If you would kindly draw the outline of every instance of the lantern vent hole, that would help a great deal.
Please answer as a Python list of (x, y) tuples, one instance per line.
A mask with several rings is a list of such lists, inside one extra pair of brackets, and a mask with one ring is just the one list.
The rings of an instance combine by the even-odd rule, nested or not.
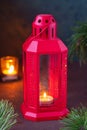
[(38, 23), (41, 23), (41, 19), (40, 20), (39, 18)]
[(42, 32), (41, 34), (42, 30), (40, 27), (40, 37), (42, 36)]
[(54, 29), (52, 27), (52, 39), (54, 36)]
[(46, 23), (48, 23), (48, 20), (45, 20)]
[(48, 38), (48, 29), (46, 29), (46, 38)]

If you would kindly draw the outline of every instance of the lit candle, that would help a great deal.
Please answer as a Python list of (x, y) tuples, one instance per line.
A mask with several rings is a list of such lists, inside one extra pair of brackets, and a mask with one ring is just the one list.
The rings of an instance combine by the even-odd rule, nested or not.
[(16, 57), (10, 56), (5, 56), (7, 57), (2, 57), (1, 60), (1, 67), (0, 65), (1, 69), (1, 77), (2, 81), (5, 81), (3, 82), (7, 81), (14, 80), (18, 79), (18, 59)]
[(40, 105), (49, 105), (53, 103), (53, 97), (49, 95), (48, 96), (46, 92), (44, 92), (43, 95), (40, 96)]
[(8, 75), (14, 75), (18, 73), (14, 70), (14, 66), (12, 65), (10, 66), (8, 67), (10, 68), (3, 70), (3, 74)]
[(2, 57), (1, 60), (1, 68), (2, 74), (7, 75), (11, 75), (9, 76), (13, 75), (12, 76), (17, 74), (18, 72), (18, 61), (16, 57), (6, 56), (8, 57)]
[(11, 64), (11, 60), (10, 62), (9, 59), (6, 65), (6, 67), (3, 71), (3, 74), (8, 75), (13, 75), (17, 74), (17, 70), (16, 72), (14, 65)]

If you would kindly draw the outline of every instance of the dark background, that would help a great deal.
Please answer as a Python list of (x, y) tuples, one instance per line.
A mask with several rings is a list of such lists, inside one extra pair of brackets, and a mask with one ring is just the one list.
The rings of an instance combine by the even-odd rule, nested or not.
[[(21, 60), (22, 54), (22, 45), (25, 40), (31, 33), (31, 25), (33, 20), (37, 14), (44, 13), (50, 13), (53, 15), (57, 22), (57, 36), (59, 36), (67, 46), (69, 43), (68, 39), (70, 38), (73, 32), (72, 33), (72, 29), (77, 23), (78, 22), (83, 22), (87, 20), (87, 0), (0, 0), (0, 57), (8, 55), (18, 56)], [(52, 129), (58, 130), (61, 124), (57, 121), (53, 121), (36, 123), (31, 122), (24, 119), (22, 114), (21, 113), (20, 108), (21, 104), (23, 101), (23, 84), (21, 80), (20, 80), (16, 82), (4, 83), (0, 83), (0, 99), (9, 99), (14, 105), (18, 114), (19, 114), (19, 123), (12, 128), (12, 130), (54, 130)], [(68, 102), (68, 108), (75, 107), (79, 106), (80, 103), (87, 106), (87, 66), (82, 66), (82, 68), (75, 62), (74, 64), (70, 65), (69, 64), (68, 71)]]
[(87, 0), (0, 0), (0, 57), (8, 55), (12, 55), (17, 56), (20, 58), (21, 58), (22, 50), (22, 45), (25, 40), (31, 33), (31, 25), (33, 20), (37, 14), (49, 13), (53, 15), (57, 22), (57, 36), (59, 36), (65, 43), (67, 45), (69, 44), (68, 40), (72, 34), (72, 29), (77, 23), (78, 22), (83, 22), (87, 20)]

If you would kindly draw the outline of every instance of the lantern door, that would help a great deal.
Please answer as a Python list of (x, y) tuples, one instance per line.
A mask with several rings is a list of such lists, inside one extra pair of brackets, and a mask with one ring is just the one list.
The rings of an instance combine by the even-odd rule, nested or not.
[[(61, 77), (60, 74), (60, 66), (61, 68), (60, 62), (61, 64), (60, 60), (61, 60), (60, 54), (44, 54), (46, 55), (41, 55), (39, 56), (40, 60), (40, 67), (39, 72), (40, 70), (39, 81), (39, 103), (40, 109), (44, 110), (42, 109), (44, 108), (50, 110), (51, 110), (55, 109), (53, 108), (58, 109), (58, 105), (56, 104), (58, 104), (59, 96), (59, 92), (60, 80), (61, 82), (60, 77)], [(49, 106), (51, 107), (48, 107)]]

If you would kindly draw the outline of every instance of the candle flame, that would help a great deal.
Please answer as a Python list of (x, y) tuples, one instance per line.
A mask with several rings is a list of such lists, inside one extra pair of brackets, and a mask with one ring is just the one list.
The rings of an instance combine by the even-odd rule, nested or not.
[(11, 65), (8, 72), (11, 73), (14, 71), (14, 67), (15, 66)]
[(43, 96), (45, 99), (47, 95), (46, 92), (44, 92)]

